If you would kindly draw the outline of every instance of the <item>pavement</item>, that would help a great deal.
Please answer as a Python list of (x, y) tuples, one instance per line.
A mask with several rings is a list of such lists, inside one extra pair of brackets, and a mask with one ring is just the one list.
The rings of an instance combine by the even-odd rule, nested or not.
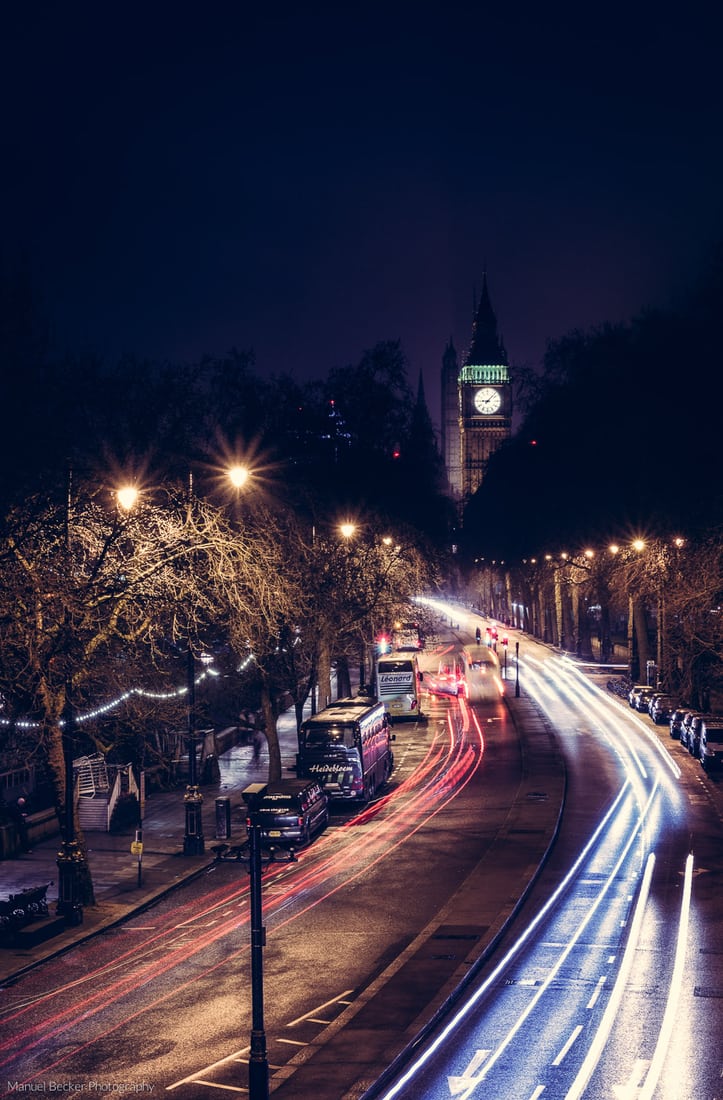
[[(231, 842), (240, 842), (246, 835), (244, 820), (238, 808), (244, 805), (241, 792), (251, 783), (268, 781), (268, 752), (263, 748), (258, 762), (254, 761), (252, 744), (239, 744), (219, 757), (220, 781), (200, 787), (204, 800), (202, 812), (205, 853), (194, 856), (183, 855), (185, 824), (184, 788), (150, 793), (146, 800), (142, 832), (143, 846), (139, 886), (139, 860), (131, 851), (135, 830), (114, 833), (86, 831), (85, 836), (97, 904), (84, 907), (82, 923), (33, 946), (0, 947), (0, 986), (42, 961), (123, 920), (207, 868), (216, 858), (211, 846), (221, 842), (215, 836), (215, 798), (228, 797), (231, 802)], [(50, 883), (46, 895), (50, 917), (55, 917), (58, 894), (57, 856), (61, 843), (59, 835), (35, 844), (31, 851), (0, 861), (0, 901), (25, 889)], [(297, 749), (296, 723), (293, 708), (281, 715), (278, 725), (283, 774), (291, 777)]]

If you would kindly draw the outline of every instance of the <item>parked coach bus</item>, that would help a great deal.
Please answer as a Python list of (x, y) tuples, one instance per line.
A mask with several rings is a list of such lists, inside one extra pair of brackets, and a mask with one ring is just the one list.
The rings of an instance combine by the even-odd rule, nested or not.
[(386, 784), (393, 770), (394, 760), (391, 745), (394, 737), (390, 732), (388, 715), (384, 703), (371, 701), (368, 697), (340, 699), (303, 722), (299, 734), (299, 751), (297, 757), (297, 776), (317, 779), (332, 800), (365, 802), (373, 798), (375, 792)]
[(385, 704), (386, 709), (393, 718), (423, 718), (421, 711), (419, 685), (419, 672), (417, 658), (414, 654), (404, 655), (398, 653), (381, 657), (377, 660), (376, 673), (375, 693), (378, 700)]

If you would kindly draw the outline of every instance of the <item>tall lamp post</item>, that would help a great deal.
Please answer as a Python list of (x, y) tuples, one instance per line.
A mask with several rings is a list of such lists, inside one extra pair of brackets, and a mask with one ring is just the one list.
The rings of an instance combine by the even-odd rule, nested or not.
[(248, 1093), (250, 1100), (269, 1100), (269, 1073), (264, 1022), (263, 949), (266, 943), (266, 935), (263, 923), (261, 879), (264, 863), (297, 861), (293, 846), (280, 859), (277, 849), (272, 847), (263, 855), (261, 840), (262, 826), (259, 820), (259, 805), (267, 791), (267, 785), (262, 783), (252, 783), (241, 793), (248, 809), (247, 825), (249, 837), (248, 847), (233, 851), (234, 855), (220, 853), (219, 859), (233, 858), (249, 865), (250, 882), (252, 1023), (249, 1064)]
[[(77, 926), (83, 922), (81, 875), (83, 858), (75, 836), (74, 814), (75, 810), (73, 757), (74, 747), (74, 714), (72, 696), (72, 670), (68, 667), (65, 678), (65, 696), (62, 732), (62, 744), (65, 788), (63, 834), (62, 845), (57, 857), (58, 875), (58, 887), (57, 915), (63, 916), (68, 925)], [(71, 513), (73, 488), (72, 467), (68, 472), (64, 522), (64, 540), (69, 569), (71, 547)], [(64, 642), (66, 658), (70, 664), (71, 637), (72, 623), (70, 611), (66, 609), (64, 625)]]
[[(82, 878), (84, 858), (75, 835), (75, 788), (73, 759), (75, 743), (75, 712), (73, 698), (72, 670), (68, 668), (65, 681), (65, 701), (63, 717), (62, 738), (65, 795), (64, 804), (63, 841), (56, 861), (58, 869), (58, 889), (57, 914), (63, 917), (68, 925), (76, 926), (82, 923), (84, 918), (82, 898), (83, 892)], [(71, 537), (72, 469), (68, 475), (67, 497), (65, 511), (65, 547), (69, 562), (72, 546)], [(136, 503), (138, 492), (134, 487), (126, 487), (116, 492), (117, 502), (124, 511), (130, 511)], [(65, 626), (66, 657), (70, 658), (70, 647), (72, 626), (70, 614), (66, 611)]]
[(185, 855), (200, 855), (204, 853), (205, 847), (202, 817), (203, 796), (198, 785), (196, 751), (195, 712), (195, 663), (192, 646), (189, 639), (187, 650), (188, 748), (188, 782), (184, 796), (185, 818), (185, 827), (183, 851)]
[(265, 944), (265, 929), (263, 925), (261, 881), (262, 868), (261, 849), (261, 826), (257, 812), (259, 803), (268, 790), (266, 784), (252, 783), (241, 793), (248, 807), (249, 821), (249, 861), (250, 881), (252, 1022), (249, 1067), (249, 1100), (269, 1100), (269, 1073), (264, 1022), (263, 966), (263, 948)]
[[(198, 781), (196, 749), (195, 661), (190, 637), (187, 643), (187, 727), (188, 751), (188, 781), (184, 795), (185, 823), (183, 854), (192, 856), (204, 854), (205, 842), (203, 832), (203, 798)], [(238, 491), (246, 485), (251, 475), (250, 469), (238, 463), (225, 471), (233, 487)], [(189, 515), (193, 504), (193, 476), (189, 473)]]
[(70, 676), (66, 680), (65, 703), (62, 736), (65, 781), (64, 824), (62, 846), (57, 856), (58, 878), (58, 888), (57, 915), (63, 917), (69, 926), (77, 926), (83, 922), (82, 888), (81, 877), (83, 857), (75, 836), (74, 810), (75, 812), (73, 754), (74, 744), (74, 714), (72, 701)]

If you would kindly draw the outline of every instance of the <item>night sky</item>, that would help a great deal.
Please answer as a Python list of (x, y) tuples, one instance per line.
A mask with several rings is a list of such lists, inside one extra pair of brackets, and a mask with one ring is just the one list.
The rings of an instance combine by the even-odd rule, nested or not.
[(486, 267), (493, 307), (512, 363), (539, 364), (548, 339), (578, 327), (629, 318), (649, 303), (664, 304), (697, 269), (709, 245), (723, 234), (721, 11), (720, 5), (454, 3), (321, 4), (29, 2), (3, 4), (0, 63), (3, 109), (2, 256), (30, 273), (53, 324), (58, 347), (95, 352), (112, 363), (123, 352), (181, 363), (252, 346), (260, 374), (322, 379), (332, 367), (355, 362), (380, 339), (401, 339), (414, 385), (422, 369), (431, 412), (437, 420), (440, 360), (450, 335), (462, 356), (470, 343), (473, 299)]

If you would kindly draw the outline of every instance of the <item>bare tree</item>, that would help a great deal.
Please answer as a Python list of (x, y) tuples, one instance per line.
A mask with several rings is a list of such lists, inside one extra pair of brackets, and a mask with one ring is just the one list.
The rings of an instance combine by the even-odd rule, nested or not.
[(83, 859), (87, 901), (92, 901), (92, 886), (78, 825), (68, 826), (67, 760), (87, 736), (78, 728), (77, 715), (104, 700), (123, 678), (157, 685), (172, 674), (168, 651), (179, 645), (205, 649), (210, 636), (224, 632), (229, 622), (254, 624), (260, 607), (273, 605), (274, 563), (264, 559), (258, 538), (252, 540), (216, 505), (192, 497), (185, 488), (141, 496), (133, 510), (123, 511), (110, 489), (91, 490), (79, 485), (63, 501), (37, 497), (8, 514), (0, 534), (0, 553), (4, 582), (0, 596), (0, 682), (8, 724), (30, 719), (35, 753), (49, 765), (61, 829), (78, 837)]

